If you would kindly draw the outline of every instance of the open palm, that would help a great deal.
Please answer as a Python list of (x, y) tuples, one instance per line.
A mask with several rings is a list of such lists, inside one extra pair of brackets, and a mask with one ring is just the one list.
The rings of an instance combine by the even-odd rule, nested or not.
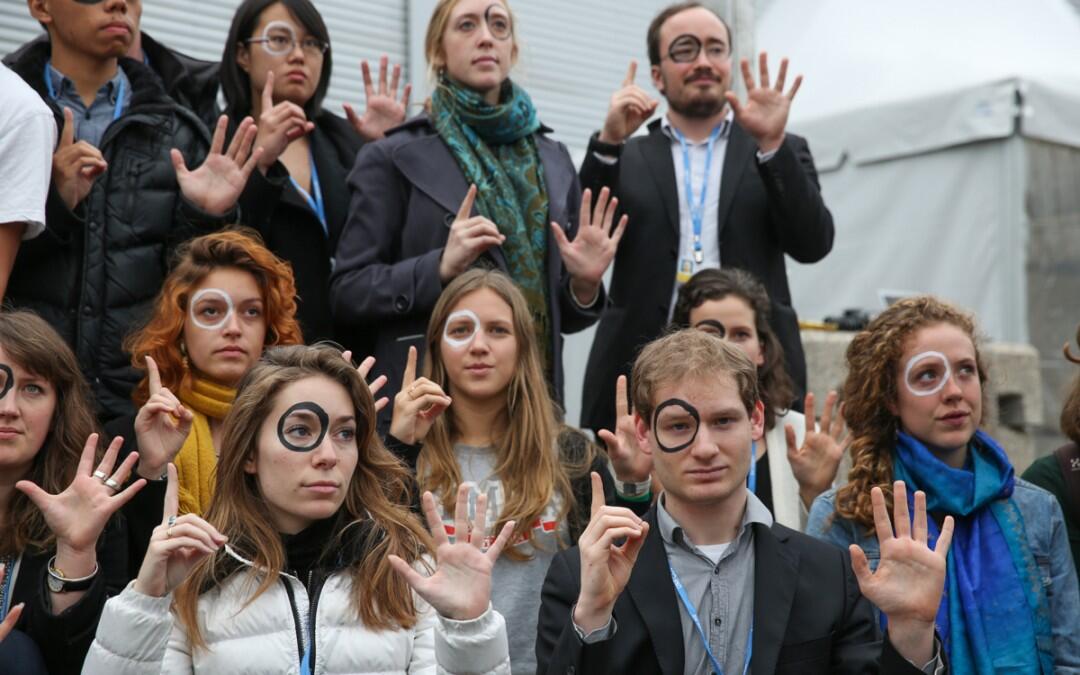
[(790, 90), (785, 94), (784, 89), (788, 65), (788, 59), (782, 59), (779, 73), (775, 85), (771, 84), (768, 67), (767, 54), (762, 52), (759, 57), (759, 71), (760, 81), (756, 84), (747, 59), (741, 60), (741, 69), (747, 91), (747, 100), (741, 103), (735, 94), (729, 91), (724, 95), (731, 106), (736, 120), (758, 143), (760, 149), (768, 151), (776, 149), (783, 139), (792, 101), (801, 84), (802, 76), (797, 76)]
[(614, 218), (619, 200), (611, 197), (610, 189), (604, 187), (593, 206), (591, 190), (587, 189), (583, 192), (578, 228), (574, 240), (570, 241), (560, 225), (552, 223), (552, 231), (567, 270), (573, 278), (592, 284), (598, 284), (612, 261), (627, 224), (628, 217), (624, 214), (613, 229)]
[(182, 154), (175, 148), (170, 152), (180, 189), (185, 197), (202, 210), (212, 215), (223, 215), (233, 207), (246, 186), (249, 176), (262, 152), (261, 148), (251, 152), (258, 129), (251, 117), (245, 118), (238, 128), (227, 150), (223, 152), (225, 132), (228, 118), (223, 115), (217, 124), (209, 153), (200, 167), (193, 171), (188, 170)]

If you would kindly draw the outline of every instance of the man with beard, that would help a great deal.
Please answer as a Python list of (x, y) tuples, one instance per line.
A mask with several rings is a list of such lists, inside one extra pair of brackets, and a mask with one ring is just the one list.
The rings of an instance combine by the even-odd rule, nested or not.
[[(820, 195), (816, 171), (806, 141), (785, 131), (790, 105), (802, 79), (800, 75), (785, 93), (787, 62), (782, 60), (776, 81), (771, 82), (765, 53), (761, 54), (759, 81), (755, 83), (747, 60), (741, 63), (749, 97), (742, 103), (730, 89), (732, 80), (732, 36), (726, 23), (712, 10), (697, 2), (682, 2), (662, 10), (648, 28), (647, 41), (653, 85), (668, 100), (668, 114), (649, 125), (648, 135), (629, 138), (655, 111), (659, 103), (634, 83), (636, 64), (632, 64), (622, 88), (613, 95), (603, 129), (593, 137), (580, 172), (582, 186), (595, 192), (609, 186), (630, 223), (615, 258), (609, 306), (603, 314), (590, 355), (585, 378), (581, 424), (592, 429), (613, 429), (616, 378), (627, 373), (639, 348), (659, 335), (668, 323), (679, 285), (703, 268), (738, 267), (753, 273), (764, 283), (772, 302), (771, 323), (784, 348), (788, 370), (796, 384), (798, 403), (806, 388), (805, 362), (786, 276), (784, 254), (804, 263), (818, 262), (831, 250), (834, 234), (833, 220)], [(795, 402), (776, 402), (781, 408)]]

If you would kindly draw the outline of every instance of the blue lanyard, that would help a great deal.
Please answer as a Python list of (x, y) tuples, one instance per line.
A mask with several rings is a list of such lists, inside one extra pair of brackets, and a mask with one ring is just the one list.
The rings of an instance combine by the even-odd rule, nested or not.
[[(707, 637), (700, 622), (696, 608), (690, 600), (686, 590), (669, 560), (669, 568), (675, 589), (694, 625), (702, 642), (713, 669), (714, 675), (723, 675), (723, 669), (712, 651)], [(751, 623), (745, 651), (743, 675), (747, 673), (749, 668), (752, 652), (753, 627)]]
[(703, 249), (701, 240), (703, 219), (715, 144), (725, 127), (725, 123), (722, 123), (711, 132), (707, 142), (707, 153), (701, 189), (697, 204), (694, 203), (694, 194), (692, 176), (692, 170), (689, 147), (683, 134), (672, 125), (671, 129), (681, 146), (684, 168), (684, 190), (693, 228), (693, 243), (695, 263), (699, 264), (704, 261)]
[(748, 487), (751, 493), (756, 493), (756, 466), (757, 462), (756, 453), (756, 441), (753, 440), (751, 450), (751, 458), (748, 479)]
[(326, 218), (323, 198), (317, 170), (312, 151), (309, 146), (309, 158), (312, 194), (310, 194), (300, 186), (298, 182), (290, 175), (289, 179), (296, 190), (304, 197), (308, 204), (317, 216), (322, 226), (327, 237), (329, 237), (328, 227)]
[[(125, 80), (121, 78), (117, 87), (116, 97), (116, 101), (114, 105), (113, 122), (122, 116), (124, 108), (125, 84)], [(53, 85), (50, 72), (51, 60), (46, 62), (44, 72), (44, 81), (49, 95), (51, 99), (56, 100), (57, 94)]]

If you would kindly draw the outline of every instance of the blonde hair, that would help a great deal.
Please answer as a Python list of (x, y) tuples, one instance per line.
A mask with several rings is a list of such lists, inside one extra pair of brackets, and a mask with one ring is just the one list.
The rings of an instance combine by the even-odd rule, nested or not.
[[(439, 76), (446, 64), (446, 57), (443, 47), (443, 38), (450, 21), (452, 11), (461, 0), (438, 0), (433, 11), (427, 27), (424, 44), (425, 58), (428, 64), (428, 74), (431, 82), (438, 82)], [(496, 0), (503, 5), (511, 19), (511, 27), (516, 26), (516, 20), (508, 0)], [(518, 51), (516, 30), (512, 30), (512, 39), (514, 40), (513, 57), (516, 61)]]

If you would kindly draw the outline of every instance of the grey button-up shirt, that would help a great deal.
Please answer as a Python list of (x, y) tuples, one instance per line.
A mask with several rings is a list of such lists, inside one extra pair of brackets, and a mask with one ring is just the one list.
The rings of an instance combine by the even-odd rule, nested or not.
[(107, 128), (112, 122), (116, 113), (118, 97), (122, 95), (120, 110), (129, 108), (131, 97), (131, 86), (122, 68), (118, 66), (116, 75), (99, 89), (94, 100), (89, 107), (85, 105), (73, 82), (49, 63), (48, 70), (50, 93), (54, 94), (56, 103), (60, 106), (72, 110), (75, 127), (74, 139), (88, 142), (96, 147), (100, 147), (101, 141)]

